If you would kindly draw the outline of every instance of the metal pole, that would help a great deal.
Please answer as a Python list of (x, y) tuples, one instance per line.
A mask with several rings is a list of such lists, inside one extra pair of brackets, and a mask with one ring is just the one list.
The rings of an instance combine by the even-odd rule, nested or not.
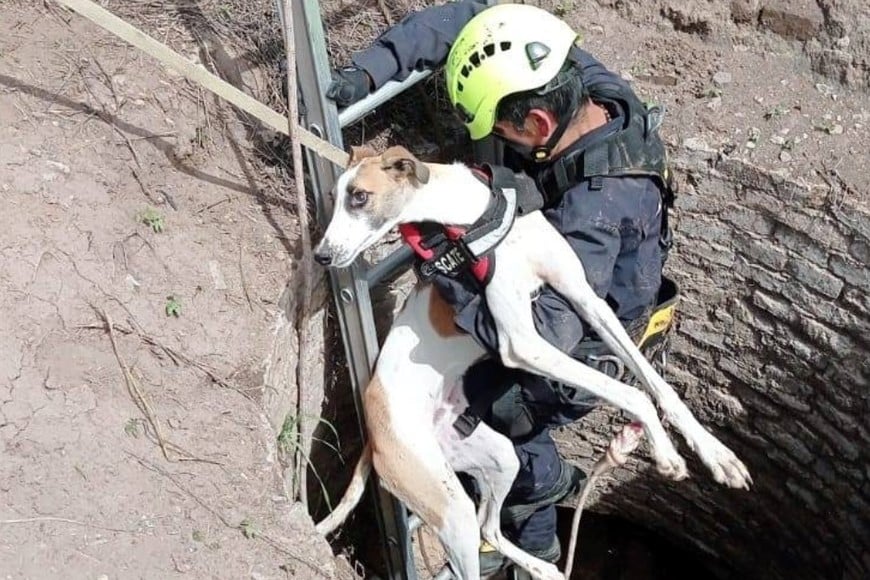
[[(325, 98), (326, 90), (331, 80), (331, 70), (328, 60), (323, 26), (318, 2), (314, 0), (294, 0), (292, 7), (297, 28), (296, 33), (297, 70), (302, 100), (305, 107), (305, 123), (308, 129), (337, 147), (342, 148), (341, 127), (335, 103)], [(368, 382), (379, 348), (375, 328), (366, 273), (358, 261), (352, 268), (337, 271), (331, 269), (330, 278), (350, 372), (350, 376), (361, 436), (365, 436), (361, 394)], [(379, 530), (385, 549), (389, 580), (417, 580), (410, 540), (407, 530), (407, 511), (404, 506), (379, 486), (374, 477), (370, 480), (374, 498)], [(320, 225), (324, 225), (331, 213), (325, 193), (332, 189), (341, 169), (308, 151), (307, 160)], [(282, 2), (276, 1), (282, 25), (286, 23), (281, 6)]]

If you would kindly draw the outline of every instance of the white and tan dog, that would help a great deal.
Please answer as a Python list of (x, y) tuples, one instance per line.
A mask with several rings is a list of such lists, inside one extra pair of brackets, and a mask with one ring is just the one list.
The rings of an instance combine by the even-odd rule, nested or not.
[[(372, 463), (383, 485), (438, 534), (457, 579), (479, 579), (478, 545), (481, 537), (534, 576), (550, 580), (563, 577), (553, 565), (534, 558), (505, 539), (500, 531), (499, 511), (518, 471), (518, 461), (510, 441), (482, 423), (464, 440), (453, 427), (454, 421), (468, 407), (461, 381), (467, 369), (487, 354), (470, 336), (459, 333), (454, 326), (452, 309), (430, 285), (418, 285), (408, 297), (383, 344), (371, 382), (363, 394), (369, 440), (346, 495), (334, 512), (316, 527), (324, 534), (334, 530), (358, 502)], [(587, 284), (583, 266), (564, 238), (537, 211), (517, 219), (506, 238), (495, 250), (497, 267), (484, 293), (497, 327), (502, 363), (583, 389), (632, 415), (644, 428), (659, 473), (677, 480), (687, 477), (686, 465), (666, 433), (650, 398), (638, 389), (619, 382), (567, 356), (538, 335), (532, 318), (531, 295), (546, 283), (563, 295), (654, 396), (665, 418), (679, 430), (720, 484), (748, 489), (752, 479), (743, 463), (698, 422), (676, 393), (640, 353), (609, 306)], [(350, 166), (337, 182), (334, 216), (314, 254), (320, 264), (346, 268), (365, 250), (400, 223), (432, 222), (459, 226), (472, 224), (483, 214), (491, 199), (491, 191), (462, 164), (445, 165), (421, 163), (402, 147), (392, 147), (379, 156), (370, 150), (354, 149)], [(482, 495), (478, 515), (454, 472), (466, 472), (476, 479)]]

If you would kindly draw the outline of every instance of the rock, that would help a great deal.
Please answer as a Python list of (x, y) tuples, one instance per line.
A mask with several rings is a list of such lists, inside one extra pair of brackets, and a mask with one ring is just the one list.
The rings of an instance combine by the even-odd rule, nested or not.
[(690, 151), (699, 152), (710, 152), (714, 151), (702, 138), (698, 137), (692, 137), (684, 140), (683, 145), (684, 148)]
[(221, 291), (227, 289), (227, 285), (223, 276), (220, 269), (219, 263), (215, 260), (211, 260), (208, 264), (209, 269), (213, 282), (215, 290)]
[(831, 135), (839, 135), (843, 134), (844, 130), (844, 127), (840, 124), (835, 124), (829, 131)]
[(792, 156), (788, 151), (784, 150), (783, 149), (780, 153), (779, 158), (781, 162), (787, 163), (791, 161), (792, 161)]
[(785, 144), (785, 138), (780, 135), (774, 135), (770, 138), (770, 142), (774, 144), (779, 145), (781, 146)]
[(761, 25), (785, 38), (805, 41), (814, 37), (821, 28), (824, 22), (824, 16), (821, 9), (815, 0), (767, 0), (761, 10), (759, 20)]
[(832, 86), (822, 83), (816, 83), (815, 87), (822, 95), (829, 96), (835, 94), (835, 90)]
[(724, 87), (732, 82), (732, 77), (731, 73), (724, 71), (720, 71), (714, 74), (713, 79), (714, 84), (719, 87)]
[(731, 5), (731, 16), (733, 21), (739, 23), (745, 23), (757, 21), (759, 10), (760, 0), (732, 0)]
[(71, 170), (69, 166), (59, 162), (48, 160), (46, 160), (46, 164), (47, 164), (54, 169), (65, 175), (69, 175)]
[(722, 103), (722, 98), (719, 96), (715, 96), (707, 103), (706, 107), (712, 110), (716, 110), (720, 108)]
[(851, 39), (847, 36), (844, 36), (836, 40), (835, 44), (837, 48), (843, 50), (848, 49), (851, 43)]

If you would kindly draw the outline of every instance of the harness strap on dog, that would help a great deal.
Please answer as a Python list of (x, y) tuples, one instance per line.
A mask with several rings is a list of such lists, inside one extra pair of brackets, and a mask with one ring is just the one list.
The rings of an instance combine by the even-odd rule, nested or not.
[(400, 232), (404, 239), (414, 251), (417, 257), (416, 269), (421, 279), (427, 281), (438, 275), (456, 277), (470, 273), (482, 287), (489, 283), (495, 269), (495, 258), (493, 251), (507, 236), (517, 216), (535, 211), (543, 206), (543, 198), (530, 178), (515, 175), (511, 170), (503, 167), (485, 165), (480, 168), (473, 169), (475, 176), (490, 188), (492, 195), (489, 205), (479, 219), (467, 228), (429, 223), (412, 223), (399, 225)]

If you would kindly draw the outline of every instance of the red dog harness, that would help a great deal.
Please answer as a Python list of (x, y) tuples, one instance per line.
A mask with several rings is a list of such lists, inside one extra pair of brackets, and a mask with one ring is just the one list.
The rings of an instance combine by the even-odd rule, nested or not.
[(470, 274), (482, 287), (489, 283), (495, 270), (495, 258), (493, 251), (509, 232), (517, 215), (539, 207), (529, 207), (518, 203), (518, 185), (516, 176), (507, 168), (485, 165), (481, 168), (473, 168), (474, 175), (489, 187), (492, 193), (490, 204), (479, 219), (467, 228), (450, 225), (435, 224), (430, 222), (400, 224), (399, 229), (404, 240), (413, 250), (417, 258), (416, 269), (421, 279), (428, 280), (439, 275), (454, 277)]

